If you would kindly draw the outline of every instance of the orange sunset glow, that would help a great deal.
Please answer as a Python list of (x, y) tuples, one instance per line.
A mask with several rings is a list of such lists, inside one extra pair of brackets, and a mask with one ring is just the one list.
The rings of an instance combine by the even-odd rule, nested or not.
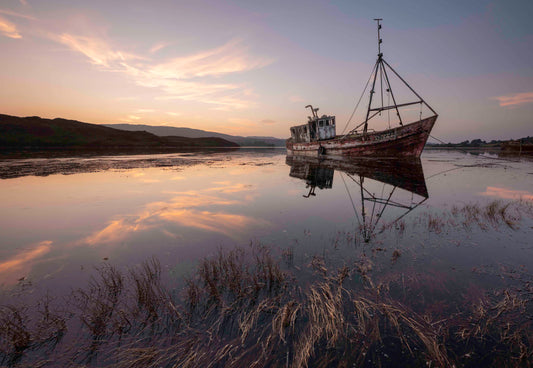
[[(18, 116), (59, 117), (100, 124), (126, 123), (195, 128), (233, 135), (287, 137), (289, 127), (306, 120), (305, 104), (312, 103), (327, 114), (335, 115), (341, 124), (347, 121), (376, 55), (374, 17), (384, 18), (382, 50), (439, 112), (441, 119), (433, 133), (447, 142), (469, 139), (511, 139), (529, 135), (533, 110), (532, 25), (526, 14), (532, 14), (531, 3), (526, 1), (483, 1), (473, 4), (457, 1), (421, 6), (414, 0), (381, 3), (363, 2), (322, 1), (278, 3), (203, 0), (194, 2), (159, 0), (148, 3), (140, 1), (13, 1), (0, 3), (0, 81), (0, 113)], [(312, 19), (320, 19), (320, 25), (315, 25)]]

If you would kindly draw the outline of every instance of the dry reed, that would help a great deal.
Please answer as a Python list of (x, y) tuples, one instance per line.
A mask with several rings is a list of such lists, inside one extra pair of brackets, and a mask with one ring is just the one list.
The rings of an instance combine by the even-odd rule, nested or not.
[[(493, 295), (480, 294), (476, 302), (471, 303), (466, 290), (459, 308), (439, 303), (439, 294), (443, 298), (452, 294), (441, 275), (390, 274), (375, 280), (376, 264), (362, 252), (356, 262), (339, 266), (330, 265), (327, 258), (315, 256), (309, 258), (309, 265), (299, 270), (286, 264), (292, 272), (300, 272), (299, 278), (281, 268), (287, 257), (283, 251), (275, 256), (269, 247), (254, 245), (227, 251), (220, 250), (213, 256), (202, 259), (193, 275), (184, 281), (182, 293), (173, 293), (163, 285), (159, 261), (151, 259), (125, 273), (110, 266), (101, 267), (86, 288), (75, 290), (67, 303), (75, 309), (61, 316), (45, 299), (38, 307), (39, 313), (30, 313), (29, 308), (0, 307), (0, 364), (11, 366), (51, 365), (52, 350), (56, 366), (171, 367), (260, 367), (392, 366), (402, 364), (415, 367), (430, 366), (441, 367), (473, 365), (480, 361), (487, 366), (530, 366), (533, 350), (531, 322), (527, 320), (526, 312), (531, 310), (531, 298), (508, 289)], [(486, 208), (470, 206), (453, 210), (479, 220), (486, 216), (500, 223), (510, 218), (510, 208), (500, 204), (492, 204)], [(79, 335), (75, 346), (60, 343), (65, 333)], [(71, 326), (79, 318), (80, 328), (67, 331), (69, 317)], [(395, 262), (402, 253), (396, 248), (390, 259)], [(430, 303), (420, 296), (433, 295), (436, 300)], [(50, 342), (47, 350), (42, 350), (46, 341)], [(42, 354), (28, 354), (31, 349)]]

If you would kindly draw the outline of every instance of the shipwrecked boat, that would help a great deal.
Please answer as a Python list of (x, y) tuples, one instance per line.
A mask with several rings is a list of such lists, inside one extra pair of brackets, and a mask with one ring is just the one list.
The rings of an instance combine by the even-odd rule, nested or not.
[[(336, 127), (335, 116), (326, 115), (318, 116), (318, 109), (309, 104), (305, 107), (311, 109), (312, 115), (308, 117), (308, 123), (290, 128), (291, 136), (286, 142), (287, 154), (301, 154), (311, 156), (323, 155), (338, 156), (373, 157), (419, 157), (423, 149), (438, 116), (435, 111), (384, 59), (381, 51), (380, 24), (381, 19), (376, 19), (378, 28), (378, 57), (368, 81), (372, 80), (366, 117), (362, 123), (344, 135), (336, 135)], [(370, 120), (388, 110), (395, 110), (398, 121), (398, 126), (379, 131), (372, 131), (369, 127)], [(390, 81), (389, 72), (402, 82), (417, 98), (413, 101), (402, 103), (397, 103)], [(419, 120), (406, 123), (402, 120), (401, 109), (413, 105), (420, 105), (420, 113)], [(381, 89), (379, 95), (381, 101), (378, 107), (373, 105), (379, 98), (373, 98), (377, 88)], [(429, 108), (430, 116), (422, 118), (422, 106)], [(384, 96), (392, 99), (392, 104), (385, 104)]]

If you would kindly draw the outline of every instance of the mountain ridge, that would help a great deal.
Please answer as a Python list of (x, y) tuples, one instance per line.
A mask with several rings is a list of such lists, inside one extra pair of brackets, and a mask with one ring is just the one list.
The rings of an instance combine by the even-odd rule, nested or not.
[(218, 137), (235, 143), (241, 146), (285, 146), (285, 140), (273, 137), (257, 136), (235, 136), (227, 134), (185, 127), (155, 126), (140, 124), (104, 124), (104, 126), (129, 131), (145, 131), (160, 136), (176, 135), (191, 138)]
[(63, 150), (67, 149), (84, 150), (108, 150), (112, 149), (125, 150), (134, 150), (148, 152), (194, 148), (219, 147), (238, 147), (238, 144), (216, 137), (209, 137), (191, 138), (176, 136), (158, 136), (145, 131), (129, 131), (117, 129), (100, 124), (94, 124), (60, 118), (51, 119), (41, 118), (37, 116), (22, 117), (0, 114), (0, 150), (7, 150)]

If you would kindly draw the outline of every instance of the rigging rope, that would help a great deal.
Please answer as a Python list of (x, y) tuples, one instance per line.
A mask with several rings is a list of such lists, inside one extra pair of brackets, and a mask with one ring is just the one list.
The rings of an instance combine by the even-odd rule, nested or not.
[(356, 216), (356, 218), (359, 224), (359, 226), (361, 226), (361, 222), (360, 222), (358, 214), (353, 200), (351, 195), (349, 191), (345, 180), (341, 172), (340, 172), (341, 174), (342, 175), (340, 175), (345, 187), (347, 192), (350, 199), (350, 201), (352, 205), (352, 207)]
[(375, 64), (363, 90), (359, 99), (346, 124), (344, 128), (341, 133), (342, 135), (345, 132), (359, 105), (365, 92), (372, 77), (374, 73), (373, 72), (375, 68)]

